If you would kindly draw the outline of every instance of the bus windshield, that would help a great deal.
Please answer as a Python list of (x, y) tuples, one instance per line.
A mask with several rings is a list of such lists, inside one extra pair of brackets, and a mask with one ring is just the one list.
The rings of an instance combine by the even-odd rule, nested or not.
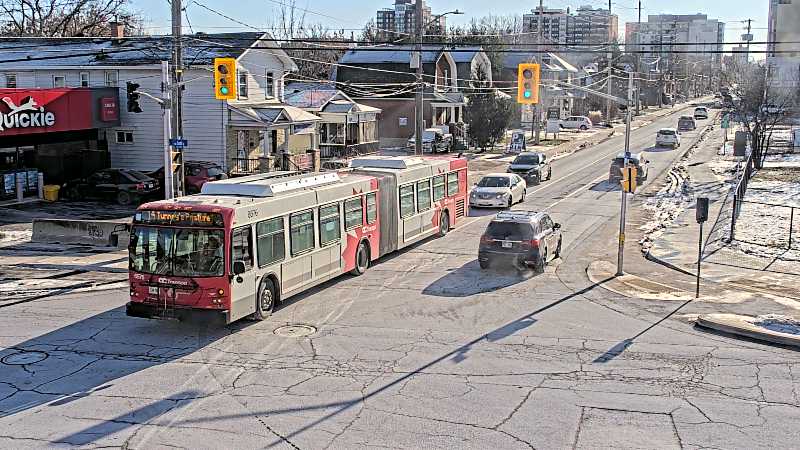
[(131, 271), (149, 274), (183, 277), (218, 277), (224, 275), (224, 234), (222, 230), (195, 229), (180, 229), (138, 226), (132, 230), (129, 258)]

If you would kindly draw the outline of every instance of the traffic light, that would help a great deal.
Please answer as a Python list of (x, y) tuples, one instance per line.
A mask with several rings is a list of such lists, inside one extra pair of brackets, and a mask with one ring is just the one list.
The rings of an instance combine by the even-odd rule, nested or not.
[(139, 104), (140, 94), (136, 91), (139, 89), (140, 85), (136, 83), (128, 82), (126, 83), (127, 97), (127, 111), (133, 113), (141, 113), (143, 112)]
[(517, 102), (521, 104), (537, 104), (539, 100), (540, 68), (539, 64), (527, 64), (519, 64), (518, 69), (518, 91)]
[(174, 197), (182, 196), (185, 194), (184, 185), (183, 150), (174, 150), (170, 152), (170, 168), (173, 180), (173, 193)]
[(237, 97), (237, 85), (236, 62), (235, 58), (214, 58), (214, 78), (215, 98), (219, 100), (235, 100)]
[(621, 183), (623, 192), (634, 193), (637, 187), (637, 170), (635, 166), (630, 165), (625, 167), (621, 168), (622, 174), (622, 178)]

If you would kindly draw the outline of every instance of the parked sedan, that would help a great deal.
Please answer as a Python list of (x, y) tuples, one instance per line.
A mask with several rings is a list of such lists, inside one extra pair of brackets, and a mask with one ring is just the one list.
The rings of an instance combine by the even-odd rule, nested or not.
[(62, 190), (66, 198), (76, 200), (92, 198), (114, 199), (119, 205), (129, 205), (133, 203), (138, 203), (145, 198), (157, 195), (158, 189), (158, 183), (152, 178), (138, 171), (125, 169), (104, 169), (88, 177), (69, 181), (62, 186)]
[[(184, 177), (187, 194), (195, 194), (200, 192), (204, 184), (210, 181), (215, 181), (225, 179), (228, 177), (217, 163), (202, 161), (186, 161), (184, 164)], [(156, 180), (163, 196), (164, 190), (164, 168), (162, 167), (155, 171), (147, 174)]]
[(516, 157), (509, 167), (508, 172), (518, 175), (528, 182), (539, 183), (544, 180), (550, 180), (552, 177), (552, 168), (548, 162), (546, 157), (543, 153), (523, 152)]
[(483, 177), (470, 194), (470, 205), (474, 207), (511, 207), (514, 203), (524, 201), (527, 187), (527, 183), (520, 176), (513, 174), (490, 174)]

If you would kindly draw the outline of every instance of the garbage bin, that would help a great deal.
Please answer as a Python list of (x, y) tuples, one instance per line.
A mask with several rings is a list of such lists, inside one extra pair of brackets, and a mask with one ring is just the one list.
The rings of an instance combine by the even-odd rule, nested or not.
[(58, 200), (58, 194), (61, 186), (55, 185), (45, 185), (43, 189), (43, 196), (46, 201), (54, 202)]

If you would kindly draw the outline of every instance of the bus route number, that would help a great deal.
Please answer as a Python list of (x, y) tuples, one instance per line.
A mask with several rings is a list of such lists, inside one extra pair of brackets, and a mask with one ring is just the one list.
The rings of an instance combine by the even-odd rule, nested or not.
[(252, 210), (249, 210), (247, 213), (248, 219), (253, 219), (257, 217), (258, 217), (258, 210), (254, 210), (256, 209)]

